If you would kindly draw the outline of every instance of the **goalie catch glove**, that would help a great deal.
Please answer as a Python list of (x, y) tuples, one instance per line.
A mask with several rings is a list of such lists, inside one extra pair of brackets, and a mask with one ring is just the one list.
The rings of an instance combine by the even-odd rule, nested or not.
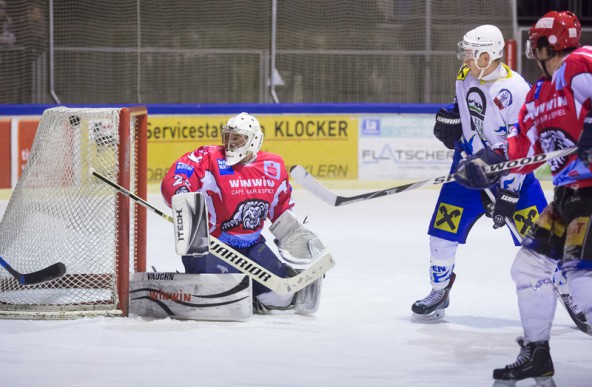
[(495, 184), (500, 180), (501, 176), (508, 173), (504, 171), (500, 172), (487, 172), (489, 166), (507, 161), (504, 155), (494, 151), (486, 147), (475, 154), (460, 161), (454, 173), (455, 180), (461, 185), (470, 189), (483, 189), (488, 188)]
[(276, 239), (280, 254), (285, 262), (294, 269), (305, 269), (325, 250), (326, 246), (315, 233), (309, 230), (300, 222), (296, 218), (291, 211), (287, 210), (281, 215), (276, 220), (270, 227), (270, 231)]
[(442, 108), (438, 112), (436, 116), (436, 122), (434, 126), (434, 135), (449, 149), (455, 149), (455, 141), (458, 141), (462, 135), (462, 127), (459, 113), (455, 111)]

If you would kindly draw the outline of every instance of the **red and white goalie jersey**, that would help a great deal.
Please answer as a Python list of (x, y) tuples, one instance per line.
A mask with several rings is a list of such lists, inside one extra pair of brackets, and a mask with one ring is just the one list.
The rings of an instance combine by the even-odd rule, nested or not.
[[(508, 136), (509, 147), (508, 151), (510, 159), (516, 159), (541, 153), (546, 153), (557, 150), (574, 147), (580, 138), (584, 125), (584, 120), (591, 110), (592, 87), (592, 47), (584, 46), (567, 55), (554, 74), (551, 81), (543, 78), (537, 81), (526, 97), (526, 101), (520, 112), (518, 122), (518, 129), (514, 128)], [(573, 154), (567, 157), (556, 158), (548, 161), (553, 178), (553, 185), (558, 186), (566, 185), (576, 187), (587, 187), (592, 186), (592, 172), (579, 159), (577, 155)], [(520, 173), (525, 173), (536, 168), (539, 164), (520, 168)]]
[(266, 152), (258, 151), (256, 160), (247, 164), (226, 165), (223, 146), (205, 146), (184, 155), (173, 164), (162, 181), (161, 188), (162, 194), (169, 208), (173, 194), (185, 192), (201, 192), (206, 195), (210, 226), (209, 231), (215, 237), (234, 248), (246, 248), (258, 242), (266, 217), (273, 222), (285, 211), (293, 207), (289, 179), (283, 160), (280, 156)]

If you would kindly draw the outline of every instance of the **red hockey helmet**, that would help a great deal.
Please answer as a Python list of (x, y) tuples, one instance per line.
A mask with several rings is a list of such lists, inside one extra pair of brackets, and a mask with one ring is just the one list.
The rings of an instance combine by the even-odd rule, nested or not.
[(581, 29), (581, 25), (576, 15), (568, 11), (549, 11), (529, 29), (529, 39), (527, 43), (527, 48), (526, 53), (528, 57), (532, 59), (535, 57), (534, 52), (540, 42), (540, 38), (546, 38), (549, 47), (554, 51), (558, 51), (569, 48), (580, 46)]

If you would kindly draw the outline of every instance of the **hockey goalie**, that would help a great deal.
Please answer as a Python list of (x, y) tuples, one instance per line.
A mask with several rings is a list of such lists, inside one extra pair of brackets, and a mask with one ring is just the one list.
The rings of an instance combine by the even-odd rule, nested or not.
[[(326, 247), (317, 235), (302, 224), (292, 213), (293, 203), (288, 175), (282, 158), (276, 154), (260, 151), (263, 140), (263, 133), (257, 119), (250, 114), (242, 113), (230, 118), (222, 129), (222, 146), (204, 146), (183, 155), (174, 163), (162, 181), (161, 190), (166, 203), (172, 208), (173, 214), (192, 213), (194, 221), (198, 215), (207, 217), (206, 227), (196, 227), (195, 224), (182, 226), (184, 231), (190, 230), (197, 233), (181, 243), (177, 240), (177, 251), (181, 256), (186, 273), (226, 275), (242, 272), (210, 252), (204, 251), (206, 232), (278, 277), (289, 278), (308, 268)], [(317, 312), (320, 299), (322, 276), (310, 285), (296, 292), (285, 294), (274, 292), (258, 281), (252, 281), (252, 303), (254, 312), (267, 314), (291, 312), (310, 314)], [(269, 229), (278, 245), (279, 257), (267, 244), (262, 232), (267, 218), (272, 222)], [(198, 192), (197, 200), (178, 200), (188, 194), (194, 195)]]

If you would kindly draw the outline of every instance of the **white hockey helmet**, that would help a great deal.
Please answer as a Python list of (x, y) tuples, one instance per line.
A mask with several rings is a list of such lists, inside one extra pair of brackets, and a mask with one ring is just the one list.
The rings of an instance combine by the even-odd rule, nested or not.
[(462, 41), (458, 43), (458, 51), (457, 58), (464, 61), (466, 59), (473, 59), (477, 61), (482, 53), (489, 53), (491, 61), (502, 58), (505, 44), (503, 35), (498, 27), (491, 25), (482, 25), (470, 31), (465, 34)]
[(231, 166), (236, 164), (245, 159), (249, 154), (256, 155), (261, 148), (264, 136), (258, 121), (255, 117), (244, 112), (230, 118), (222, 129), (222, 139), (225, 149), (226, 165)]

